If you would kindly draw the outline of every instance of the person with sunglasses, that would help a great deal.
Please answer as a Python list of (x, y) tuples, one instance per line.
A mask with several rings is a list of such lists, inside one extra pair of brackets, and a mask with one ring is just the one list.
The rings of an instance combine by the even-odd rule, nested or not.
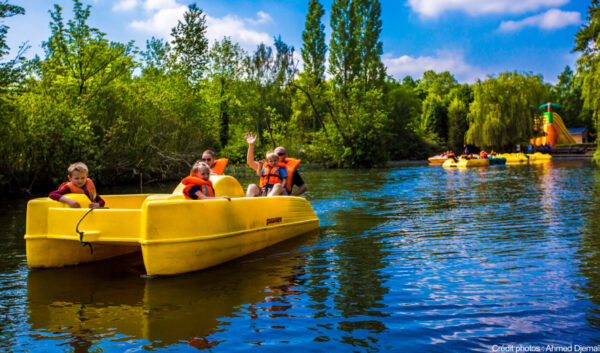
[[(287, 178), (286, 185), (284, 185), (284, 193), (288, 195), (298, 196), (306, 192), (307, 187), (297, 169), (300, 163), (299, 159), (292, 158), (288, 157), (287, 151), (284, 147), (280, 146), (274, 149), (274, 153), (278, 155), (279, 161), (278, 165), (286, 167), (288, 176)], [(259, 162), (254, 160), (254, 147), (256, 142), (256, 138), (250, 131), (245, 134), (246, 141), (248, 142), (247, 163), (253, 170), (257, 170), (262, 164)], [(249, 184), (246, 195), (248, 197), (261, 196), (261, 191), (257, 184)], [(296, 190), (292, 190), (294, 185), (297, 186)]]
[(228, 162), (227, 158), (216, 159), (215, 153), (211, 150), (205, 150), (202, 155), (201, 161), (209, 165), (211, 174), (223, 175), (226, 166)]

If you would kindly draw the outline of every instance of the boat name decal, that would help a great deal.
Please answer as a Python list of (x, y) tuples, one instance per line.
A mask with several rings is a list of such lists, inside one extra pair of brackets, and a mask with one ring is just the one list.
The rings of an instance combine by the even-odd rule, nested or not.
[(282, 217), (279, 217), (275, 218), (267, 218), (266, 221), (266, 225), (278, 223), (281, 223), (282, 221)]

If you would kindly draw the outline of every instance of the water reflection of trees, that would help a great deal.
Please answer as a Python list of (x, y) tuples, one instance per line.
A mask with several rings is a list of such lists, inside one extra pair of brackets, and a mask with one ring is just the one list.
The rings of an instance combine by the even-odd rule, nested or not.
[[(317, 342), (325, 342), (335, 339), (354, 347), (377, 348), (378, 340), (376, 335), (386, 330), (385, 323), (375, 318), (389, 316), (381, 310), (386, 307), (383, 296), (390, 290), (386, 286), (386, 279), (390, 276), (382, 274), (386, 263), (386, 248), (390, 245), (385, 242), (385, 235), (379, 233), (376, 229), (389, 219), (389, 213), (393, 212), (395, 195), (385, 193), (384, 187), (389, 187), (391, 175), (387, 172), (371, 171), (352, 179), (346, 177), (342, 185), (332, 186), (334, 190), (345, 191), (348, 197), (346, 201), (341, 203), (341, 207), (327, 215), (333, 219), (333, 225), (322, 231), (321, 241), (326, 245), (313, 248), (309, 253), (306, 268), (310, 281), (305, 283), (306, 293), (310, 298), (314, 318), (336, 317), (336, 327), (326, 324), (320, 324), (311, 329), (315, 331)], [(342, 332), (333, 332), (334, 328)]]
[(579, 288), (594, 305), (587, 310), (586, 315), (586, 319), (590, 326), (596, 329), (600, 329), (600, 171), (595, 171), (595, 187), (589, 196), (589, 201), (591, 204), (591, 211), (587, 217), (583, 231), (581, 243), (581, 248), (577, 253), (582, 256), (579, 264), (579, 271), (586, 279), (583, 285)]

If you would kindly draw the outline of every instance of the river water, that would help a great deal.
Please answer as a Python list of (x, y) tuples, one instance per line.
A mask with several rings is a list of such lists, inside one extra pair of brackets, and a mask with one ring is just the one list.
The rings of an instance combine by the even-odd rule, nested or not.
[[(344, 351), (367, 352), (462, 352), (600, 350), (600, 170), (585, 161), (556, 161), (540, 164), (451, 170), (419, 164), (399, 165), (393, 168), (370, 170), (306, 170), (302, 174), (310, 189), (306, 195), (320, 219), (320, 229), (212, 269), (171, 277), (147, 278), (142, 275), (140, 255), (85, 266), (47, 270), (29, 270), (26, 265), (24, 234), (26, 199), (0, 203), (0, 239), (0, 350), (16, 352), (59, 352), (213, 351), (323, 352)], [(173, 185), (159, 185), (143, 192), (170, 192)], [(128, 190), (117, 188), (106, 193), (124, 193)]]

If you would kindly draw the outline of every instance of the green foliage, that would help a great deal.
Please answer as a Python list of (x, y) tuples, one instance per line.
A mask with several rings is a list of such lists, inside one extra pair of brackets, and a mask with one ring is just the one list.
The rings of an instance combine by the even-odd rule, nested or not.
[(209, 98), (218, 109), (219, 131), (219, 140), (222, 147), (226, 146), (230, 140), (230, 128), (232, 124), (239, 124), (239, 121), (235, 121), (233, 117), (240, 116), (239, 112), (241, 104), (238, 98), (240, 93), (239, 89), (240, 87), (239, 82), (242, 78), (244, 70), (243, 64), (246, 54), (238, 44), (232, 42), (230, 38), (225, 38), (219, 42), (215, 42), (209, 53), (209, 63), (208, 68), (209, 88), (206, 93)]
[[(600, 34), (600, 8), (598, 0), (592, 0), (588, 10), (587, 23), (582, 26), (580, 30), (576, 35), (576, 44), (574, 50), (583, 52), (577, 61), (577, 72), (578, 76), (575, 80), (580, 86), (582, 91), (581, 94), (585, 108), (590, 110), (596, 122), (596, 131), (600, 131), (600, 57), (598, 54), (598, 37)], [(597, 149), (594, 159), (600, 164), (600, 149)]]
[(206, 37), (206, 17), (202, 10), (198, 8), (196, 4), (192, 3), (184, 14), (183, 22), (179, 20), (177, 24), (171, 31), (171, 36), (174, 38), (172, 42), (174, 54), (175, 67), (177, 68), (193, 82), (198, 81), (202, 76), (206, 64), (208, 51), (208, 40)]
[(451, 102), (451, 97), (450, 92), (453, 92), (459, 85), (453, 76), (448, 72), (437, 73), (430, 70), (423, 73), (423, 77), (417, 85), (415, 89), (422, 98), (422, 110), (419, 128), (420, 133), (424, 136), (428, 135), (430, 140), (439, 141), (443, 145), (448, 138), (448, 107)]
[(564, 71), (558, 77), (558, 82), (551, 90), (551, 101), (561, 105), (560, 114), (564, 122), (567, 127), (586, 127), (592, 134), (595, 130), (592, 113), (590, 110), (584, 107), (581, 88), (569, 66), (566, 66)]
[[(418, 117), (420, 116), (421, 102), (413, 86), (405, 83), (401, 84), (395, 81), (387, 81), (385, 84), (385, 91), (384, 98), (389, 120), (388, 130), (391, 135), (387, 148), (391, 158), (395, 160), (406, 159), (416, 159), (423, 150), (422, 140), (415, 131), (418, 123)], [(428, 156), (426, 154), (420, 157)]]
[(481, 147), (488, 149), (502, 150), (507, 149), (516, 144), (526, 144), (529, 138), (533, 136), (533, 121), (536, 111), (529, 108), (538, 106), (540, 102), (544, 102), (549, 95), (549, 88), (543, 83), (541, 75), (521, 74), (514, 72), (510, 73), (502, 73), (496, 78), (489, 77), (485, 82), (478, 81), (474, 87), (474, 100), (470, 107), (468, 117), (470, 125), (466, 135), (466, 142)]
[(386, 160), (388, 153), (384, 147), (391, 136), (388, 132), (389, 120), (383, 98), (383, 68), (380, 57), (382, 48), (379, 36), (381, 31), (380, 6), (379, 1), (360, 1), (336, 0), (332, 5), (331, 23), (332, 29), (332, 37), (330, 43), (330, 72), (333, 76), (331, 91), (326, 102), (331, 120), (337, 133), (330, 135), (333, 143), (340, 143), (344, 146), (343, 153), (333, 162), (337, 165), (352, 167), (372, 166)]
[(74, 0), (73, 14), (74, 18), (65, 26), (62, 16), (62, 8), (56, 4), (51, 14), (52, 20), (50, 24), (52, 34), (49, 40), (43, 43), (46, 54), (46, 59), (40, 63), (40, 75), (45, 88), (51, 90), (65, 90), (73, 97), (87, 98), (91, 97), (104, 87), (121, 77), (130, 75), (132, 70), (136, 65), (133, 59), (133, 42), (126, 44), (110, 42), (103, 38), (105, 34), (94, 28), (89, 27), (86, 22), (90, 14), (90, 5), (85, 8), (79, 0)]
[[(0, 91), (4, 90), (9, 86), (20, 81), (23, 77), (25, 66), (28, 62), (23, 56), (24, 52), (29, 48), (26, 44), (23, 44), (13, 59), (7, 61), (1, 60), (7, 53), (8, 55), (10, 49), (6, 43), (6, 39), (9, 27), (3, 24), (0, 27)], [(25, 9), (19, 6), (10, 4), (6, 1), (0, 2), (0, 19), (25, 14)]]
[(468, 128), (467, 117), (469, 111), (466, 103), (455, 96), (448, 109), (448, 147), (454, 151), (460, 151), (464, 143), (464, 136)]
[(168, 62), (168, 56), (170, 49), (169, 43), (163, 40), (152, 37), (150, 40), (146, 41), (146, 51), (140, 52), (145, 64), (144, 67), (144, 74), (148, 76), (151, 72), (155, 73), (159, 73), (163, 74), (166, 70)]
[(310, 86), (315, 87), (319, 85), (324, 79), (325, 66), (327, 47), (325, 43), (325, 27), (321, 21), (324, 11), (323, 7), (318, 0), (309, 0), (308, 13), (306, 17), (305, 28), (302, 34), (303, 46), (301, 51), (304, 64), (304, 73)]
[[(178, 179), (187, 174), (191, 165), (205, 149), (211, 149), (234, 164), (245, 164), (247, 144), (242, 135), (249, 130), (258, 134), (255, 156), (262, 159), (265, 152), (279, 145), (286, 146), (291, 156), (332, 167), (369, 167), (383, 164), (389, 159), (423, 159), (446, 148), (460, 149), (465, 140), (480, 147), (499, 149), (527, 141), (532, 132), (533, 107), (551, 98), (564, 106), (564, 119), (569, 124), (583, 123), (590, 126), (590, 110), (597, 114), (599, 76), (595, 43), (597, 22), (590, 21), (579, 36), (584, 53), (575, 75), (567, 67), (550, 93), (539, 75), (506, 73), (473, 85), (459, 84), (450, 72), (425, 72), (419, 81), (406, 76), (400, 83), (386, 77), (381, 58), (381, 7), (378, 0), (334, 0), (331, 11), (331, 39), (329, 43), (329, 78), (325, 77), (326, 45), (323, 7), (318, 0), (309, 0), (303, 39), (304, 72), (298, 73), (294, 49), (277, 36), (272, 45), (261, 44), (249, 55), (228, 37), (210, 44), (206, 41), (206, 16), (193, 4), (173, 29), (173, 43), (152, 37), (141, 54), (141, 75), (134, 75), (136, 51), (132, 43), (122, 44), (107, 41), (101, 31), (87, 24), (91, 8), (73, 0), (73, 19), (65, 21), (59, 5), (50, 12), (51, 37), (44, 44), (46, 55), (29, 63), (18, 57), (0, 66), (0, 135), (4, 139), (0, 147), (0, 189), (27, 192), (51, 189), (64, 180), (68, 164), (80, 160), (90, 167), (91, 175), (99, 184)], [(21, 9), (3, 1), (0, 5), (0, 17), (23, 13)], [(0, 51), (5, 55), (5, 26), (0, 31)], [(597, 2), (593, 1), (589, 16), (595, 17)]]
[[(10, 4), (6, 1), (3, 1), (0, 5), (0, 18), (4, 18), (11, 17), (17, 15), (25, 15), (25, 9), (19, 6)], [(6, 37), (9, 27), (3, 24), (0, 27), (0, 58), (7, 54), (10, 49), (6, 43)]]

